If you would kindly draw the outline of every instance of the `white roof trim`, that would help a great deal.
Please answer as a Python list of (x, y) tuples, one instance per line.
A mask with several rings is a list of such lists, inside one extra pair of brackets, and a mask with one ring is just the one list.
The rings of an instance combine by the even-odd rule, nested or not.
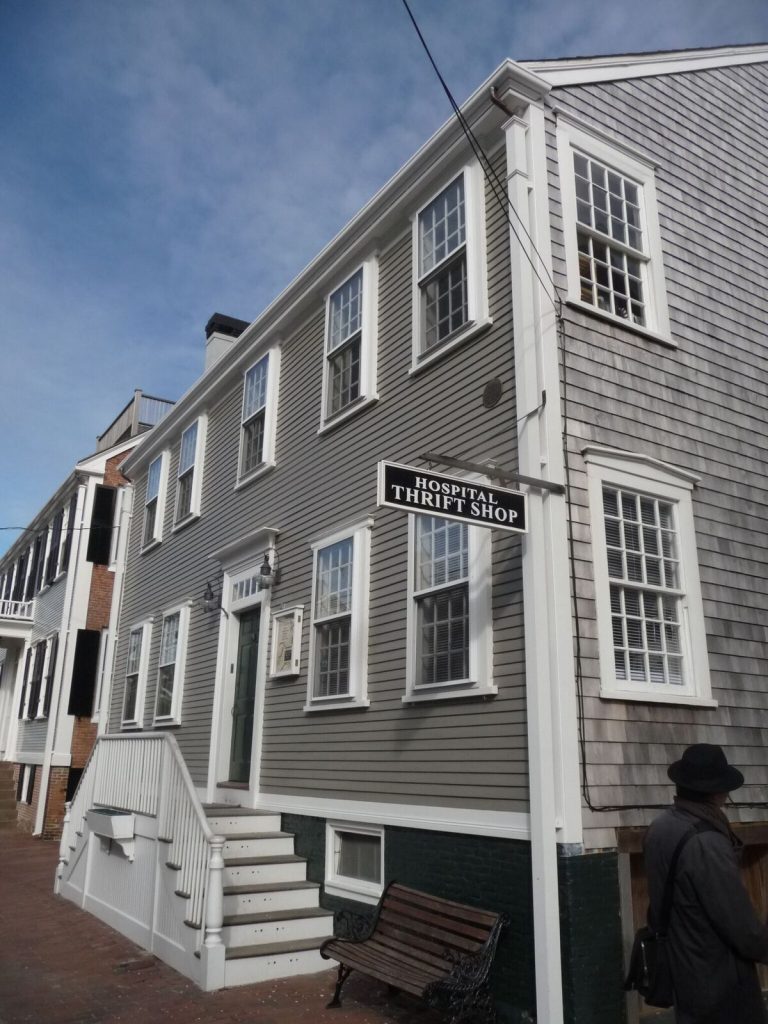
[(525, 69), (538, 75), (553, 87), (585, 84), (623, 79), (682, 73), (736, 65), (768, 62), (768, 44), (763, 43), (753, 46), (733, 46), (714, 49), (642, 54), (629, 54), (603, 57), (567, 59), (555, 61), (521, 62)]

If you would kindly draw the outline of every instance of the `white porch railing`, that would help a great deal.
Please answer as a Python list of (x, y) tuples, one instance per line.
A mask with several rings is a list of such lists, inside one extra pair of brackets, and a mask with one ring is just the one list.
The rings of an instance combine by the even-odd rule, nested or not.
[(157, 840), (168, 845), (162, 860), (178, 871), (177, 892), (187, 899), (186, 923), (201, 930), (203, 967), (208, 977), (220, 969), (223, 977), (223, 949), (221, 935), (223, 920), (223, 838), (212, 833), (175, 738), (165, 733), (99, 736), (72, 800), (67, 806), (61, 842), (56, 888), (59, 893), (71, 850), (87, 829), (87, 812), (96, 807), (107, 807), (157, 818)]
[(34, 613), (34, 600), (26, 601), (20, 601), (5, 599), (0, 599), (0, 618), (18, 619), (25, 621), (32, 621)]

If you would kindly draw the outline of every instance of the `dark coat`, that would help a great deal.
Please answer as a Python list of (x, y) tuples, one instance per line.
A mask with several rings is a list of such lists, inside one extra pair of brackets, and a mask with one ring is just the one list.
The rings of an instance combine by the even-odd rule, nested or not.
[[(725, 819), (716, 809), (684, 802), (658, 816), (647, 831), (644, 850), (650, 898), (649, 921), (654, 926), (657, 922), (670, 861), (680, 837), (702, 817), (714, 825), (713, 829), (697, 833), (685, 844), (678, 862), (668, 934), (668, 943), (679, 1024), (719, 1023), (763, 1024), (766, 1019), (759, 993), (755, 962), (768, 962), (768, 927), (757, 915), (739, 875), (739, 857)], [(744, 1004), (734, 1017), (734, 1003)]]

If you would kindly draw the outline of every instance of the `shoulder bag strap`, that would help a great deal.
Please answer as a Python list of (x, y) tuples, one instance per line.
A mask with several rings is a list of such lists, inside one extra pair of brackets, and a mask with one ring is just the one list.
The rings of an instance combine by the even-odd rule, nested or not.
[(658, 932), (662, 934), (666, 934), (671, 914), (676, 868), (682, 851), (687, 842), (695, 835), (705, 831), (717, 831), (714, 827), (702, 819), (689, 828), (682, 836), (674, 849), (665, 883), (664, 891), (659, 919)]

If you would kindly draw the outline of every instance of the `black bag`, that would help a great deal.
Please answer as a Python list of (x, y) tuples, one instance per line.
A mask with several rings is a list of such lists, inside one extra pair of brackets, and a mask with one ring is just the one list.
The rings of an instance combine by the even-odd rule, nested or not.
[(624, 984), (624, 990), (637, 990), (649, 1006), (664, 1008), (672, 1007), (674, 1002), (674, 989), (667, 942), (667, 930), (671, 913), (675, 875), (678, 860), (684, 846), (693, 835), (703, 831), (712, 830), (712, 826), (703, 820), (689, 829), (680, 839), (673, 853), (665, 885), (658, 926), (655, 930), (649, 924), (639, 929), (635, 936), (627, 974)]
[(666, 935), (654, 930), (648, 925), (636, 931), (627, 975), (624, 985), (625, 990), (637, 990), (649, 1006), (667, 1008), (673, 1006), (674, 992), (666, 939)]

